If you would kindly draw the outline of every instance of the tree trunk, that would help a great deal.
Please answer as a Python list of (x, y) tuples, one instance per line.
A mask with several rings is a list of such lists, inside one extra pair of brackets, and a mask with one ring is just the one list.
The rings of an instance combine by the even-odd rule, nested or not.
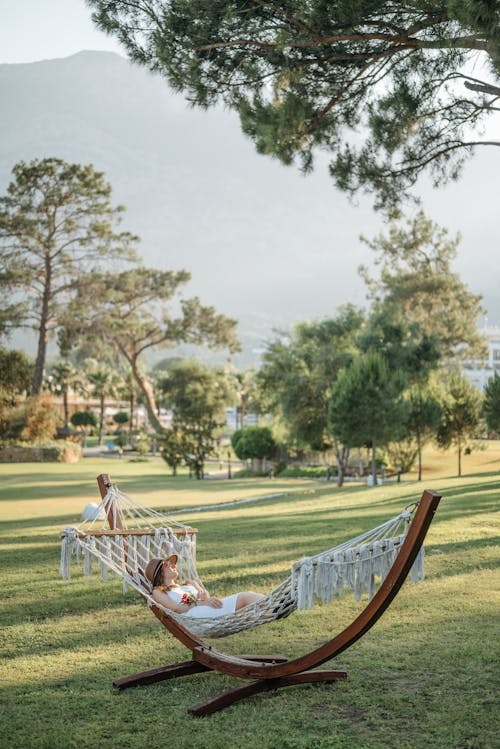
[(35, 362), (31, 391), (32, 395), (38, 395), (42, 388), (48, 338), (49, 304), (50, 306), (52, 273), (51, 262), (50, 256), (47, 255), (45, 259), (45, 281), (40, 318), (40, 322), (38, 330), (38, 341), (37, 354)]
[(101, 395), (100, 398), (100, 406), (99, 425), (98, 440), (98, 444), (101, 446), (102, 442), (103, 422), (104, 416), (105, 395)]
[(422, 481), (422, 449), (421, 436), (420, 429), (417, 429), (417, 439), (418, 461), (418, 481)]
[(461, 477), (462, 475), (461, 457), (462, 453), (462, 448), (460, 436), (459, 435), (457, 443), (458, 449), (458, 477)]
[(334, 450), (336, 458), (337, 466), (337, 487), (342, 488), (344, 481), (346, 472), (350, 449), (347, 445), (343, 445), (341, 450), (340, 450), (337, 439), (334, 437)]
[(65, 429), (67, 429), (69, 424), (69, 414), (68, 397), (68, 393), (66, 388), (63, 392), (63, 397), (64, 419), (64, 425)]
[(376, 444), (374, 440), (372, 440), (372, 470), (373, 486), (377, 486), (376, 465)]
[(145, 376), (140, 370), (137, 359), (127, 356), (126, 352), (123, 352), (129, 361), (134, 378), (138, 386), (145, 398), (145, 405), (149, 420), (152, 427), (158, 434), (162, 434), (166, 431), (158, 419), (156, 402), (152, 386)]
[(135, 394), (132, 388), (129, 393), (129, 397), (130, 419), (128, 433), (128, 441), (131, 445), (132, 433), (134, 426), (134, 418), (135, 398)]

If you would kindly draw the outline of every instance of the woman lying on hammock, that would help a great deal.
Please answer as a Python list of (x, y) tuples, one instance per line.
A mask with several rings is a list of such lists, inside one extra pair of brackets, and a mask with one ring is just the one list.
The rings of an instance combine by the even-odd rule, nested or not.
[(177, 555), (173, 554), (166, 559), (154, 558), (149, 561), (145, 570), (145, 576), (151, 584), (153, 589), (152, 594), (153, 599), (163, 606), (177, 613), (199, 618), (216, 617), (232, 613), (265, 597), (260, 594), (248, 591), (238, 593), (221, 599), (211, 596), (202, 584), (195, 581), (189, 581), (183, 584), (178, 584)]

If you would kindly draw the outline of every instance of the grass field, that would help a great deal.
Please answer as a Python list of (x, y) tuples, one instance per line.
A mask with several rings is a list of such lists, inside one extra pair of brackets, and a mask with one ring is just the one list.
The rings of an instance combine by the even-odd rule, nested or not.
[[(163, 462), (132, 463), (125, 460), (89, 458), (75, 465), (0, 465), (0, 555), (3, 584), (0, 633), (2, 654), (0, 747), (6, 749), (129, 748), (223, 749), (227, 747), (281, 749), (493, 749), (499, 747), (498, 670), (500, 443), (490, 443), (486, 450), (465, 457), (463, 478), (457, 480), (455, 455), (428, 452), (423, 483), (407, 480), (370, 489), (352, 483), (340, 490), (324, 481), (263, 479), (197, 481), (168, 476)], [(180, 517), (199, 528), (198, 565), (208, 588), (219, 595), (250, 588), (265, 592), (286, 576), (291, 562), (378, 524), (418, 497), (424, 487), (439, 490), (444, 496), (426, 541), (426, 581), (416, 586), (407, 582), (389, 610), (367, 635), (330, 665), (348, 670), (349, 680), (334, 685), (306, 686), (261, 695), (200, 721), (186, 715), (187, 708), (239, 682), (211, 673), (117, 693), (110, 684), (117, 676), (189, 658), (189, 653), (165, 631), (132, 592), (124, 596), (117, 580), (102, 584), (96, 576), (87, 579), (75, 567), (70, 583), (59, 579), (59, 530), (78, 521), (84, 504), (97, 499), (96, 474), (108, 471), (121, 488), (149, 506), (183, 510)], [(266, 652), (297, 656), (322, 643), (351, 621), (361, 605), (349, 598), (216, 642), (231, 653)], [(194, 513), (194, 507), (277, 493), (281, 495), (261, 502)]]

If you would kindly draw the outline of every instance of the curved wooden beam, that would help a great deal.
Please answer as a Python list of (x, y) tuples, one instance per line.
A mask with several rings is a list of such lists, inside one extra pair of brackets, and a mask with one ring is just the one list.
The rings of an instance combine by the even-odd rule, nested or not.
[(390, 571), (373, 598), (357, 618), (339, 634), (318, 648), (299, 658), (280, 664), (253, 664), (205, 645), (193, 649), (193, 659), (214, 670), (244, 679), (265, 679), (280, 678), (316, 667), (338, 655), (360, 639), (376, 622), (386, 610), (399, 591), (417, 556), (442, 495), (426, 490), (423, 494), (405, 540)]

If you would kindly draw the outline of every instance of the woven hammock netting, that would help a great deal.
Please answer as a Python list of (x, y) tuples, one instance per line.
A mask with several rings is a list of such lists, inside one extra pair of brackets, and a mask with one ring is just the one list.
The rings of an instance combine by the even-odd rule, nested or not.
[[(65, 528), (61, 534), (62, 542), (60, 571), (63, 578), (70, 579), (70, 564), (73, 557), (83, 565), (84, 574), (90, 575), (97, 564), (102, 581), (111, 573), (123, 579), (124, 589), (130, 586), (146, 598), (149, 606), (158, 606), (196, 636), (221, 637), (286, 616), (294, 611), (313, 608), (316, 600), (329, 603), (346, 591), (352, 591), (358, 601), (365, 592), (371, 598), (390, 570), (406, 536), (413, 512), (407, 509), (381, 525), (350, 540), (313, 556), (304, 558), (294, 563), (287, 578), (261, 600), (231, 614), (208, 618), (196, 618), (176, 613), (159, 605), (151, 596), (151, 587), (143, 572), (149, 559), (177, 553), (180, 579), (201, 581), (196, 566), (196, 532), (189, 526), (184, 525), (161, 513), (143, 506), (112, 484), (95, 513), (96, 519)], [(410, 573), (413, 583), (424, 577), (422, 546)]]

